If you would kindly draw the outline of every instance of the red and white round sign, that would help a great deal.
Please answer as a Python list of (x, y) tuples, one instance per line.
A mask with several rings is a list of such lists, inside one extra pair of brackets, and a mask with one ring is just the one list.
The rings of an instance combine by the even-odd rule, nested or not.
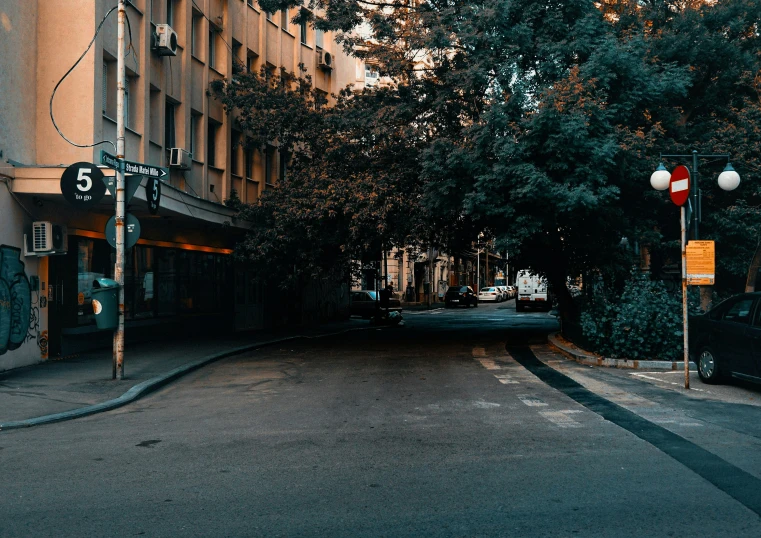
[(688, 199), (690, 191), (690, 176), (688, 168), (686, 166), (680, 165), (672, 171), (669, 188), (671, 200), (678, 206), (682, 206)]

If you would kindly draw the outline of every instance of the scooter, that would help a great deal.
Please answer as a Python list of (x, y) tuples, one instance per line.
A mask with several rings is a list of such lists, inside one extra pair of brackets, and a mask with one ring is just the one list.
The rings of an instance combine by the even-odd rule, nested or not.
[(384, 309), (380, 309), (377, 314), (372, 320), (374, 324), (379, 325), (383, 325), (394, 326), (403, 325), (403, 317), (400, 311), (389, 311)]

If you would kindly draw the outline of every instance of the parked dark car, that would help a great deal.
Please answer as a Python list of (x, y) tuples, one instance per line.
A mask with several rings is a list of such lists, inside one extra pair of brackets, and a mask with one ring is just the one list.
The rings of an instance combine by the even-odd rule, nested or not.
[(478, 307), (478, 296), (470, 286), (454, 286), (449, 287), (445, 295), (445, 306), (448, 308), (460, 306), (469, 306)]
[[(356, 316), (360, 316), (366, 319), (372, 318), (376, 313), (376, 292), (372, 290), (356, 290), (351, 292), (350, 297), (351, 301), (350, 310), (351, 315)], [(389, 300), (389, 311), (402, 311), (401, 302), (393, 294)]]
[(706, 383), (713, 384), (730, 377), (761, 383), (761, 292), (736, 295), (726, 300), (702, 315), (691, 317), (689, 324), (690, 348), (690, 357), (697, 365), (700, 379)]

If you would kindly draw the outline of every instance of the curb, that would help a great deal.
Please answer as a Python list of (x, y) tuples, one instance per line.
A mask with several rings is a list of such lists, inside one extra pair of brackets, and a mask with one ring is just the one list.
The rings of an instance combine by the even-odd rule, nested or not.
[[(655, 370), (661, 370), (678, 371), (684, 369), (684, 361), (645, 360), (636, 360), (607, 358), (591, 354), (582, 350), (572, 348), (567, 345), (559, 342), (558, 337), (559, 332), (548, 336), (549, 344), (571, 359), (582, 364), (593, 366), (600, 366), (624, 369)], [(689, 366), (690, 371), (696, 371), (696, 366), (694, 362), (690, 361)]]
[(261, 348), (270, 345), (298, 339), (311, 339), (348, 333), (354, 331), (365, 330), (378, 327), (358, 327), (335, 332), (315, 335), (297, 335), (270, 340), (238, 347), (202, 358), (178, 367), (166, 373), (152, 378), (133, 386), (119, 397), (96, 404), (72, 410), (29, 419), (0, 423), (0, 431), (25, 428), (75, 419), (115, 409), (135, 401), (155, 390), (189, 373), (216, 361), (235, 355)]

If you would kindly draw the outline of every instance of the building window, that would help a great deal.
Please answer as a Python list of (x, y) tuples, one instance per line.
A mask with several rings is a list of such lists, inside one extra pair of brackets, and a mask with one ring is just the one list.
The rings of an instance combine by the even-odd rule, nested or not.
[(279, 154), (280, 158), (279, 177), (279, 181), (282, 182), (286, 179), (288, 160), (288, 153), (280, 150)]
[(172, 27), (174, 26), (174, 8), (173, 4), (174, 0), (166, 0), (166, 24)]
[(236, 175), (240, 175), (239, 165), (240, 139), (240, 133), (233, 131), (231, 136), (230, 153), (230, 162), (231, 174)]
[(212, 167), (216, 167), (216, 140), (218, 128), (218, 125), (209, 120), (208, 126), (207, 141), (207, 164)]
[(273, 13), (269, 12), (266, 12), (266, 18), (268, 21), (272, 21), (273, 19)]
[(253, 150), (248, 147), (245, 151), (245, 175), (247, 179), (253, 179)]
[(193, 11), (192, 17), (191, 32), (191, 54), (197, 58), (198, 58), (201, 51), (201, 49), (199, 41), (202, 34), (201, 32), (202, 16)]
[(248, 55), (246, 59), (246, 66), (247, 70), (249, 73), (253, 72), (254, 63), (255, 61), (255, 57)]
[(103, 63), (102, 88), (102, 113), (107, 115), (108, 91), (108, 70), (109, 64), (106, 62)]
[(165, 122), (164, 129), (165, 133), (164, 142), (165, 149), (168, 149), (176, 147), (175, 128), (175, 122), (176, 108), (174, 104), (167, 102), (165, 106)]
[(247, 5), (252, 8), (254, 8), (254, 0), (247, 0)]
[(301, 43), (305, 45), (307, 44), (307, 22), (305, 21), (301, 21), (300, 26), (300, 35)]
[(198, 124), (200, 120), (200, 116), (196, 114), (191, 114), (190, 121), (190, 130), (189, 151), (191, 154), (191, 158), (198, 160), (196, 154), (198, 146), (197, 144)]
[(317, 29), (315, 32), (315, 43), (316, 47), (323, 48), (324, 42), (324, 32), (321, 30)]
[(215, 68), (216, 62), (215, 53), (216, 55), (216, 46), (215, 48), (216, 35), (213, 29), (210, 29), (209, 34), (209, 42), (208, 59), (209, 67)]
[(289, 19), (288, 12), (287, 10), (283, 10), (282, 12), (281, 10), (281, 28), (284, 30), (288, 30)]

